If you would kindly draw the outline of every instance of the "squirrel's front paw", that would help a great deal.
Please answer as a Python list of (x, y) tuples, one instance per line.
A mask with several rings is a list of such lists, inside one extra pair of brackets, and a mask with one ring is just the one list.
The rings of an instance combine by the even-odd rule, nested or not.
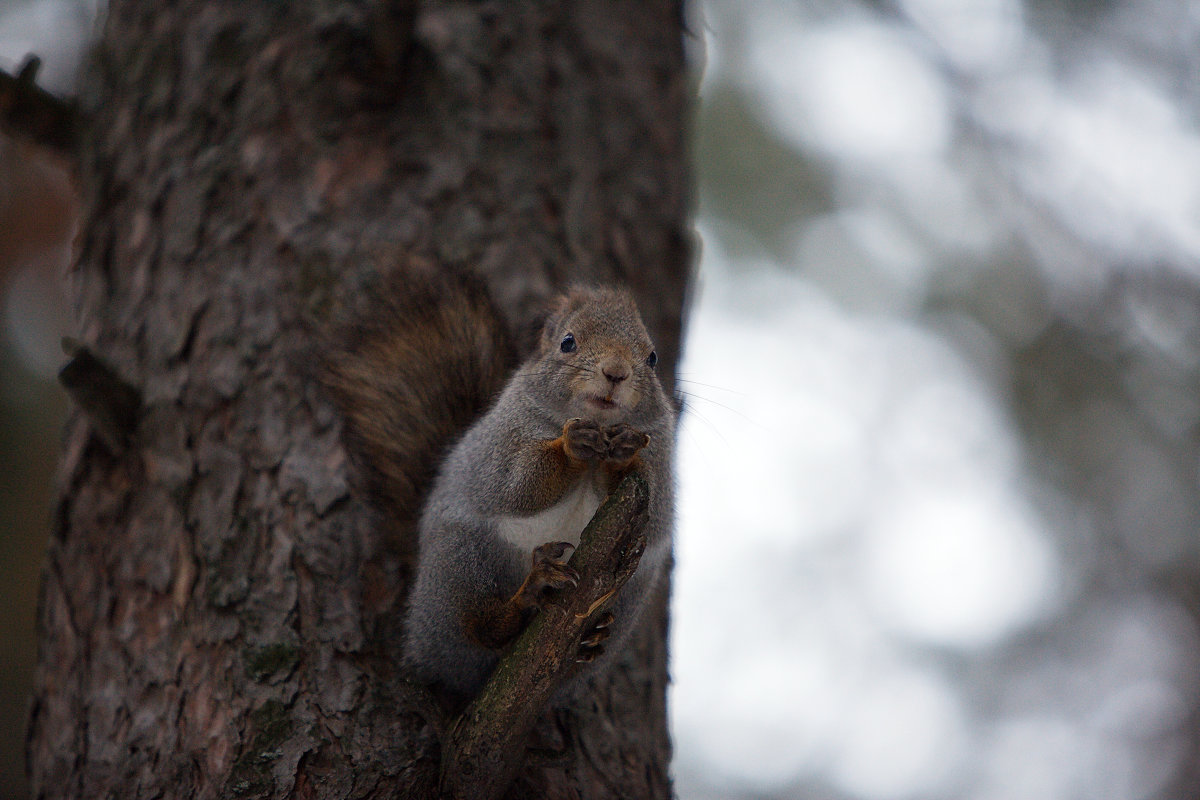
[(563, 558), (567, 549), (573, 547), (570, 543), (558, 541), (543, 544), (533, 549), (531, 570), (522, 587), (523, 606), (540, 606), (547, 589), (559, 590), (578, 584), (579, 576), (575, 569), (567, 565)]
[(623, 466), (632, 460), (640, 450), (644, 448), (649, 442), (650, 438), (647, 434), (636, 430), (623, 422), (608, 428), (604, 431), (608, 444), (607, 461)]
[(565, 423), (563, 430), (564, 449), (569, 457), (582, 461), (602, 460), (606, 457), (609, 447), (607, 437), (603, 429), (595, 422), (578, 418), (572, 418)]

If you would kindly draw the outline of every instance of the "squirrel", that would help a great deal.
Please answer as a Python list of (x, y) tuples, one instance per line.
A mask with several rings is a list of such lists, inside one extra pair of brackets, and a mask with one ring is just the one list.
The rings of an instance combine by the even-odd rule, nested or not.
[(672, 456), (676, 411), (656, 376), (657, 355), (631, 295), (622, 289), (576, 287), (551, 302), (534, 351), (514, 371), (510, 331), (477, 276), (444, 270), (434, 276), (403, 275), (325, 359), (324, 382), (345, 415), (345, 441), (372, 498), (403, 538), (417, 532), (416, 570), (403, 626), (403, 662), (419, 680), (459, 699), (475, 696), (502, 653), (552, 592), (576, 583), (578, 576), (564, 559), (602, 501), (628, 471), (637, 470), (650, 487), (646, 545), (639, 567), (582, 640), (576, 661), (590, 662), (621, 647), (658, 582), (671, 549), (673, 514)]

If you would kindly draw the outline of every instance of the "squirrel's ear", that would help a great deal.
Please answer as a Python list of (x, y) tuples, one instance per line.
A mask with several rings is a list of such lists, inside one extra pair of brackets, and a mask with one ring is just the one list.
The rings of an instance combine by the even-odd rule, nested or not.
[(559, 328), (563, 320), (568, 314), (570, 303), (569, 297), (562, 295), (556, 297), (548, 304), (542, 317), (540, 342), (543, 347), (558, 346)]

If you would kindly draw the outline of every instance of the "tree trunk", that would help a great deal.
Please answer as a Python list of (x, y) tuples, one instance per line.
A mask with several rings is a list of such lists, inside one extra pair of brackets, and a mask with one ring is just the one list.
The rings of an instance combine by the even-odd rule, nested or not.
[[(336, 413), (306, 373), (320, 328), (333, 315), (358, 307), (373, 278), (413, 256), (468, 267), (486, 276), (498, 303), (521, 332), (547, 296), (572, 281), (625, 282), (636, 295), (669, 379), (677, 356), (688, 266), (684, 126), (686, 96), (680, 6), (675, 0), (606, 0), (413, 3), (409, 0), (261, 2), (113, 0), (81, 100), (87, 120), (81, 162), (86, 218), (72, 284), (81, 341), (141, 394), (124, 439), (93, 413), (75, 412), (68, 425), (39, 619), (40, 649), (27, 756), (36, 797), (424, 797), (433, 791), (439, 756), (437, 716), (426, 695), (398, 676), (391, 633), (404, 595), (403, 573), (364, 501), (353, 492)], [(583, 706), (544, 722), (538, 742), (560, 753), (526, 764), (510, 797), (669, 797), (664, 595), (626, 657)]]

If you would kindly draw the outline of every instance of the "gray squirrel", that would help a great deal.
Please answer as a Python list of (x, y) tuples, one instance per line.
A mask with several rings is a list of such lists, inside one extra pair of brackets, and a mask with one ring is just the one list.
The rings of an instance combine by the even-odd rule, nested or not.
[(660, 578), (671, 549), (673, 517), (672, 449), (676, 414), (656, 375), (657, 355), (630, 294), (615, 288), (576, 288), (552, 301), (534, 351), (509, 375), (513, 349), (506, 324), (476, 277), (446, 270), (418, 277), (408, 274), (386, 289), (372, 311), (356, 321), (324, 361), (324, 381), (346, 417), (346, 442), (370, 493), (402, 538), (417, 535), (416, 569), (404, 625), (404, 662), (419, 679), (460, 698), (476, 694), (498, 661), (500, 651), (518, 635), (547, 595), (578, 580), (564, 559), (605, 496), (628, 471), (637, 470), (649, 486), (649, 513), (641, 564), (581, 642), (577, 660), (584, 663), (620, 649)]

